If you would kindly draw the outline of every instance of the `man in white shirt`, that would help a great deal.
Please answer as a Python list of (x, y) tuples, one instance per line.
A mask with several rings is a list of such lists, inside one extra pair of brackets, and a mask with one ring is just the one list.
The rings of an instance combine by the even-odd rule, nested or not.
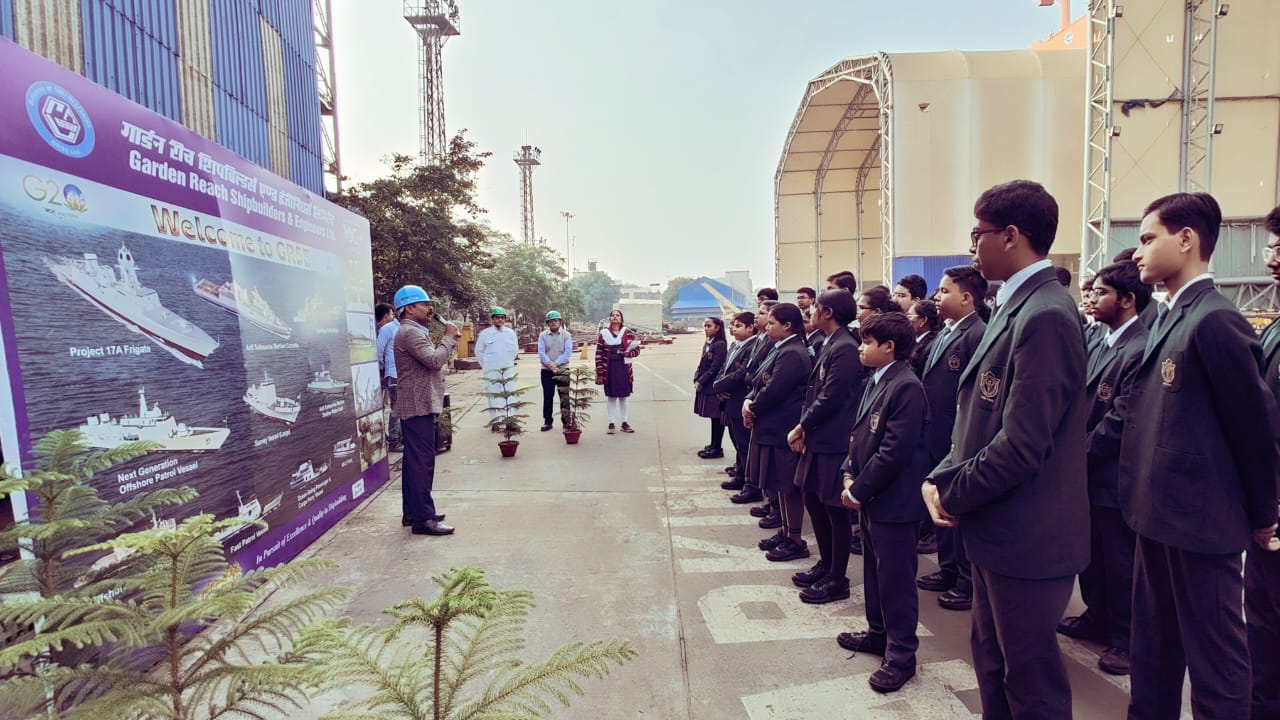
[[(475, 345), (475, 355), (486, 378), (486, 392), (491, 393), (488, 402), (490, 424), (514, 413), (510, 406), (513, 399), (492, 395), (515, 391), (514, 381), (510, 379), (519, 352), (518, 339), (514, 331), (504, 325), (507, 318), (506, 311), (501, 307), (493, 307), (491, 314), (491, 326), (480, 332)], [(509, 379), (505, 382), (492, 378), (500, 374), (506, 375)]]

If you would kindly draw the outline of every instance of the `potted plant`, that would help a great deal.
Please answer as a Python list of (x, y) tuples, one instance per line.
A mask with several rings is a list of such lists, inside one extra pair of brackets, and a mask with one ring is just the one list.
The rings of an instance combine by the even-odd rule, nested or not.
[(499, 448), (504, 458), (513, 457), (520, 443), (513, 438), (525, 432), (524, 425), (527, 415), (518, 411), (531, 404), (519, 398), (530, 388), (517, 388), (515, 384), (518, 376), (514, 368), (508, 367), (485, 372), (484, 376), (490, 385), (485, 394), (491, 401), (496, 400), (491, 406), (497, 406), (504, 410), (503, 416), (491, 421), (490, 427), (493, 432), (501, 433), (504, 439), (499, 442)]
[(567, 391), (568, 396), (567, 409), (564, 419), (564, 436), (568, 444), (577, 444), (582, 433), (582, 429), (590, 419), (590, 406), (598, 391), (593, 387), (595, 375), (593, 369), (582, 365), (570, 367), (567, 372), (569, 384)]

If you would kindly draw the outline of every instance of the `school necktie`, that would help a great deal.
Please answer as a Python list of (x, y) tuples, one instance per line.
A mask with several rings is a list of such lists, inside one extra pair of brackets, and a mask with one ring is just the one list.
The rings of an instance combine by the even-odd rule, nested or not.
[(1262, 340), (1264, 355), (1269, 356), (1280, 340), (1280, 320), (1273, 322), (1264, 332)]
[(931, 369), (936, 363), (941, 355), (950, 335), (954, 331), (955, 325), (948, 325), (940, 334), (936, 340), (928, 363), (925, 370)]
[(1151, 335), (1154, 336), (1158, 334), (1164, 323), (1170, 310), (1168, 304), (1161, 302), (1158, 306), (1157, 317), (1151, 330)]
[(865, 414), (869, 407), (874, 390), (874, 388), (877, 382), (874, 377), (868, 380), (860, 408), (859, 413), (859, 417)]

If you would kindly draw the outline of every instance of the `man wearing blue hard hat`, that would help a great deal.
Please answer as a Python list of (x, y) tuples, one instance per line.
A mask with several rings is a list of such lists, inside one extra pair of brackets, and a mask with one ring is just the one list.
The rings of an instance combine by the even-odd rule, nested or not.
[(394, 339), (394, 354), (398, 385), (394, 411), (401, 420), (404, 449), (402, 471), (403, 525), (410, 526), (414, 534), (445, 535), (454, 533), (454, 528), (443, 524), (444, 515), (438, 514), (431, 495), (434, 479), (436, 447), (436, 420), (443, 409), (444, 387), (443, 371), (461, 333), (455, 324), (445, 323), (443, 336), (438, 344), (434, 343), (426, 326), (434, 314), (431, 298), (420, 286), (406, 285), (396, 292), (392, 303), (401, 322)]

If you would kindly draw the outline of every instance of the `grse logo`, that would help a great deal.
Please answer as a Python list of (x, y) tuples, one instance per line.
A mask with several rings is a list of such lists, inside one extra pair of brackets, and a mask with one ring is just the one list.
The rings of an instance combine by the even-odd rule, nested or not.
[[(33, 175), (26, 175), (22, 181), (24, 193), (30, 198), (35, 201), (57, 207), (63, 207), (78, 213), (86, 212), (88, 208), (84, 193), (77, 185), (69, 184), (61, 187), (56, 180), (43, 178)], [(52, 208), (45, 208), (52, 213)]]
[(93, 150), (95, 142), (94, 128), (84, 108), (77, 99), (62, 87), (51, 82), (41, 81), (31, 85), (26, 94), (26, 106), (29, 119), (37, 132), (49, 146), (68, 157), (84, 158)]

